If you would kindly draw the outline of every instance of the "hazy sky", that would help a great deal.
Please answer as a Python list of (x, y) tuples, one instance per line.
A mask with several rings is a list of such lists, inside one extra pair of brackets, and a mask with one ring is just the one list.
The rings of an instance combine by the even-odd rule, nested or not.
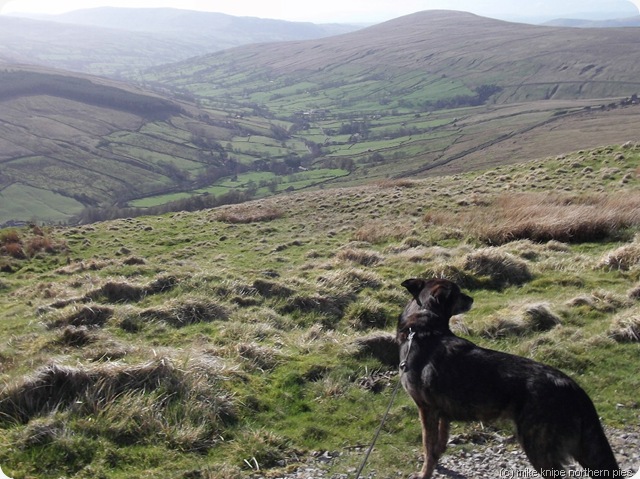
[(423, 10), (434, 9), (448, 9), (469, 11), (480, 15), (501, 18), (520, 18), (544, 16), (555, 18), (565, 16), (570, 13), (580, 12), (588, 14), (596, 11), (617, 12), (640, 7), (640, 0), (426, 0), (325, 0), (310, 2), (302, 0), (0, 0), (1, 13), (60, 13), (73, 10), (107, 5), (119, 7), (169, 7), (194, 10), (212, 11), (241, 16), (249, 16), (297, 21), (330, 22), (378, 22)]

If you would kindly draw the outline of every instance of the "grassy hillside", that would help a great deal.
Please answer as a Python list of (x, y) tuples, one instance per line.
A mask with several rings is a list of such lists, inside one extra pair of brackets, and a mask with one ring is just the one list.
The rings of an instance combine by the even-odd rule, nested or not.
[(540, 156), (566, 153), (575, 149), (633, 140), (638, 126), (637, 106), (629, 100), (640, 88), (637, 78), (639, 60), (634, 46), (640, 33), (633, 29), (585, 29), (542, 27), (497, 21), (459, 12), (429, 11), (404, 17), (345, 35), (314, 41), (247, 46), (150, 70), (144, 77), (147, 82), (193, 95), (201, 107), (229, 110), (243, 116), (277, 119), (292, 137), (303, 138), (317, 154), (313, 164), (346, 165), (352, 173), (338, 182), (354, 184), (390, 176), (406, 176), (425, 172), (460, 171)]
[[(638, 404), (640, 249), (640, 146), (631, 143), (621, 147), (606, 147), (481, 171), (420, 180), (390, 180), (367, 186), (283, 195), (264, 200), (198, 212), (112, 221), (71, 228), (31, 228), (0, 231), (0, 335), (6, 339), (0, 346), (0, 463), (9, 477), (70, 478), (194, 477), (224, 479), (247, 477), (258, 467), (265, 478), (289, 471), (316, 451), (340, 451), (331, 471), (343, 474), (362, 460), (362, 445), (372, 436), (397, 379), (397, 352), (391, 339), (395, 320), (408, 297), (399, 282), (411, 276), (444, 276), (456, 281), (475, 298), (474, 309), (453, 321), (454, 330), (480, 344), (544, 361), (569, 373), (590, 393), (606, 426), (640, 428)], [(419, 454), (419, 429), (415, 408), (405, 393), (400, 393), (368, 469), (385, 478), (412, 473)], [(477, 424), (454, 428), (458, 448), (468, 447)]]
[[(232, 117), (221, 111), (202, 111), (193, 106), (124, 84), (98, 78), (45, 69), (12, 66), (0, 71), (0, 199), (0, 224), (14, 220), (51, 222), (68, 221), (91, 207), (107, 208), (152, 195), (166, 196), (192, 190), (211, 203), (216, 198), (246, 190), (270, 192), (324, 182), (328, 171), (333, 178), (347, 172), (322, 169), (293, 177), (291, 173), (300, 173), (296, 167), (285, 165), (285, 159), (292, 155), (304, 155), (308, 153), (303, 140), (278, 141), (270, 136), (277, 125), (263, 119), (259, 122)], [(256, 160), (262, 160), (260, 167), (269, 176), (256, 181), (242, 176)]]
[[(584, 29), (527, 25), (505, 22), (454, 11), (425, 11), (400, 18), (344, 35), (310, 41), (246, 46), (158, 68), (157, 75), (165, 83), (183, 84), (202, 92), (202, 79), (218, 80), (223, 74), (227, 85), (243, 85), (249, 95), (254, 92), (251, 81), (268, 80), (271, 84), (267, 97), (282, 94), (282, 80), (289, 79), (286, 85), (293, 89), (320, 90), (312, 86), (320, 84), (325, 88), (359, 80), (350, 97), (347, 90), (342, 100), (349, 100), (367, 97), (371, 100), (383, 100), (386, 94), (392, 102), (428, 106), (439, 99), (451, 99), (456, 96), (490, 96), (491, 91), (477, 90), (484, 85), (501, 87), (493, 99), (497, 103), (551, 99), (600, 98), (637, 94), (640, 53), (634, 47), (640, 33), (634, 28)], [(312, 85), (296, 86), (305, 77)]]

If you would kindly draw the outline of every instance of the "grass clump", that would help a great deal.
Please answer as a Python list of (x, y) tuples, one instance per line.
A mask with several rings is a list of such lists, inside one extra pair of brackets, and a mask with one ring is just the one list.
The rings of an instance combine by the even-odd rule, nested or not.
[(148, 284), (143, 285), (131, 284), (127, 282), (123, 282), (109, 281), (99, 288), (90, 292), (86, 295), (85, 299), (97, 301), (102, 300), (111, 303), (139, 302), (149, 295), (164, 293), (169, 291), (175, 287), (178, 283), (178, 279), (173, 276), (162, 276), (155, 279)]
[(533, 276), (528, 266), (527, 262), (515, 256), (494, 247), (489, 247), (474, 251), (466, 256), (463, 263), (463, 269), (477, 277), (488, 286), (499, 289), (512, 285), (521, 285), (531, 280)]
[(606, 254), (600, 262), (600, 266), (611, 270), (628, 271), (635, 267), (640, 266), (640, 242), (636, 241), (635, 242), (622, 246)]
[(218, 221), (233, 224), (244, 224), (260, 222), (268, 222), (283, 217), (284, 213), (280, 208), (271, 205), (253, 202), (245, 204), (236, 205), (219, 209), (214, 216), (215, 220)]
[(292, 446), (287, 439), (266, 429), (251, 429), (242, 432), (240, 436), (234, 440), (233, 451), (236, 458), (236, 465), (243, 469), (255, 472), (265, 469), (276, 467), (284, 467), (290, 462), (296, 461), (298, 453)]
[(119, 445), (141, 444), (162, 441), (179, 450), (190, 451), (207, 449), (220, 440), (220, 434), (229, 423), (235, 421), (236, 407), (231, 395), (221, 387), (221, 368), (202, 361), (192, 361), (183, 369), (167, 358), (162, 358), (133, 366), (109, 363), (91, 367), (74, 367), (53, 363), (40, 369), (32, 376), (8, 386), (0, 395), (0, 423), (26, 424), (24, 444), (39, 442), (57, 442), (60, 436), (59, 418), (64, 415), (71, 429), (75, 427), (91, 436), (102, 436)]
[(227, 308), (209, 299), (192, 297), (174, 299), (166, 302), (163, 306), (148, 308), (139, 312), (139, 318), (144, 322), (163, 322), (175, 328), (180, 328), (199, 323), (206, 323), (216, 321), (226, 321), (229, 317), (229, 312)]
[(388, 325), (389, 314), (383, 304), (376, 300), (371, 298), (366, 299), (356, 302), (350, 304), (345, 311), (344, 320), (353, 328), (357, 330), (362, 330), (383, 328)]
[(516, 240), (527, 239), (537, 242), (545, 242), (553, 240), (568, 243), (580, 243), (594, 241), (601, 241), (607, 238), (616, 238), (629, 229), (640, 225), (640, 193), (630, 192), (578, 196), (571, 194), (553, 194), (532, 192), (512, 193), (504, 193), (496, 197), (488, 206), (468, 209), (456, 214), (440, 214), (430, 213), (424, 218), (428, 222), (441, 225), (461, 227), (470, 235), (487, 244), (500, 245)]
[(629, 342), (640, 342), (640, 314), (636, 308), (616, 315), (612, 321), (612, 324), (609, 330), (609, 336), (618, 342), (624, 343)]
[(80, 307), (72, 306), (70, 311), (64, 310), (59, 314), (57, 318), (49, 320), (46, 325), (50, 328), (71, 327), (79, 328), (84, 327), (99, 328), (103, 327), (106, 323), (114, 314), (114, 309), (110, 307), (96, 304), (88, 304)]
[(537, 303), (524, 306), (518, 311), (514, 312), (510, 309), (501, 312), (494, 315), (490, 316), (475, 329), (478, 334), (487, 338), (496, 339), (517, 336), (524, 336), (546, 331), (550, 330), (561, 324), (561, 318), (552, 312), (548, 304), (542, 303)]
[(384, 364), (395, 368), (399, 363), (399, 346), (393, 334), (385, 332), (374, 332), (363, 337), (359, 337), (354, 341), (355, 353), (357, 357), (370, 356), (375, 358)]
[(383, 262), (384, 258), (381, 254), (376, 251), (350, 247), (342, 249), (337, 253), (337, 258), (341, 260), (353, 262), (362, 266), (373, 266)]

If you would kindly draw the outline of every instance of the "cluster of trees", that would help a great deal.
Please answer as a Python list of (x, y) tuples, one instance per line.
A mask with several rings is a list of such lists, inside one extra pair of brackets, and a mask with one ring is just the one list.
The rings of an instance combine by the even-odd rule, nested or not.
[(235, 204), (244, 202), (250, 200), (252, 196), (250, 192), (246, 192), (235, 190), (230, 190), (229, 192), (218, 196), (207, 194), (198, 195), (178, 200), (161, 205), (147, 208), (123, 207), (114, 206), (110, 207), (94, 207), (86, 208), (71, 222), (79, 224), (85, 224), (111, 220), (121, 218), (125, 218), (149, 215), (155, 216), (178, 211), (196, 211), (220, 206), (228, 204)]

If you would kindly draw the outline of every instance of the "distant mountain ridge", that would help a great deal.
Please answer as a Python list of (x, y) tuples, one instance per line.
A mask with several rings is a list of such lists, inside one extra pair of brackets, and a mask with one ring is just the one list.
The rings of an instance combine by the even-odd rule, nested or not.
[(315, 40), (243, 46), (155, 69), (152, 76), (167, 84), (189, 85), (189, 78), (177, 79), (187, 69), (195, 82), (200, 82), (209, 75), (225, 69), (252, 71), (262, 69), (274, 77), (297, 75), (321, 79), (331, 77), (333, 71), (347, 64), (358, 76), (362, 71), (391, 78), (403, 72), (415, 71), (462, 81), (469, 89), (490, 83), (499, 86), (503, 92), (496, 100), (502, 102), (525, 101), (536, 99), (605, 97), (637, 93), (640, 87), (640, 29), (580, 29), (519, 24), (486, 18), (463, 12), (430, 10), (402, 17), (344, 35)]
[(42, 65), (79, 72), (118, 77), (136, 77), (140, 70), (153, 66), (182, 60), (245, 44), (319, 38), (353, 31), (361, 27), (353, 25), (317, 25), (312, 23), (290, 22), (176, 9), (132, 9), (106, 7), (94, 9), (80, 10), (60, 15), (27, 18), (1, 15), (0, 20), (0, 60)]
[(169, 8), (132, 8), (98, 7), (100, 8), (84, 9), (47, 17), (48, 20), (58, 22), (143, 32), (176, 32), (189, 35), (209, 35), (218, 39), (228, 34), (246, 33), (252, 36), (251, 43), (256, 42), (255, 38), (263, 35), (265, 41), (319, 38), (353, 31), (361, 27), (344, 24), (317, 24), (309, 22), (297, 22), (245, 16), (241, 17), (221, 13), (197, 11)]
[(584, 28), (609, 28), (632, 27), (640, 27), (640, 15), (630, 17), (606, 20), (595, 20), (573, 19), (567, 19), (563, 18), (545, 22), (544, 25), (549, 26)]

